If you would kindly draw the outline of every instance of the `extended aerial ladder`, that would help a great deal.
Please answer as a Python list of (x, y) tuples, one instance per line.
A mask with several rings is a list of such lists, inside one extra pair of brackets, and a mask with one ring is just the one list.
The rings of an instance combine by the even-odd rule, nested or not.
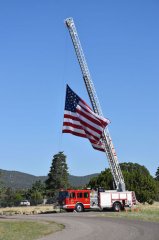
[[(83, 77), (89, 97), (92, 105), (93, 111), (99, 115), (103, 116), (101, 108), (95, 89), (88, 67), (82, 48), (78, 35), (74, 22), (72, 18), (68, 18), (64, 21), (69, 31), (73, 44), (76, 54), (82, 73)], [(112, 141), (110, 135), (107, 127), (105, 131), (104, 131), (102, 140), (104, 144), (105, 150), (109, 164), (110, 169), (116, 186), (117, 191), (125, 191), (125, 184), (123, 176), (118, 160)]]

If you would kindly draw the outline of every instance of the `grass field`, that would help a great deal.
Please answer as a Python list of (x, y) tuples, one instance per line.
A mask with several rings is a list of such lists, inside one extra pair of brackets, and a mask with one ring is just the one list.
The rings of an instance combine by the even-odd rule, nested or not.
[(54, 222), (48, 221), (43, 222), (37, 221), (33, 221), (5, 220), (0, 220), (0, 240), (34, 240), (47, 235), (63, 229), (65, 227), (61, 224), (58, 224)]
[(155, 222), (159, 222), (159, 203), (155, 203), (152, 205), (147, 205), (149, 204), (142, 205), (140, 204), (135, 208), (131, 210), (129, 209), (126, 211), (117, 212), (113, 212), (101, 213), (101, 216), (104, 217), (112, 217), (121, 218), (136, 219), (146, 221)]

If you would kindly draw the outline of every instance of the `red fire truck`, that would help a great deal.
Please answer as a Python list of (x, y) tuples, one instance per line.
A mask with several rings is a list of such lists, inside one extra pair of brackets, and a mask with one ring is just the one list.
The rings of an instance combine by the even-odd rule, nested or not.
[(68, 190), (61, 190), (59, 193), (59, 202), (60, 208), (64, 209), (67, 211), (72, 210), (76, 210), (77, 212), (81, 212), (85, 210), (86, 209), (100, 209), (100, 210), (113, 208), (112, 209), (115, 211), (119, 211), (123, 209), (127, 206), (131, 207), (136, 204), (136, 199), (135, 194), (133, 191), (129, 191), (119, 192), (115, 190), (112, 190), (106, 191), (103, 189), (98, 189), (97, 191), (88, 189), (82, 190), (78, 190), (70, 189)]

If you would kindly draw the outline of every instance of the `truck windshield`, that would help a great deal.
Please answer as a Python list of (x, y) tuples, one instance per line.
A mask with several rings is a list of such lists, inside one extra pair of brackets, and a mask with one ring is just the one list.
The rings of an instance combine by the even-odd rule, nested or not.
[(59, 193), (59, 199), (61, 200), (69, 197), (69, 195), (67, 191), (62, 191), (60, 192)]

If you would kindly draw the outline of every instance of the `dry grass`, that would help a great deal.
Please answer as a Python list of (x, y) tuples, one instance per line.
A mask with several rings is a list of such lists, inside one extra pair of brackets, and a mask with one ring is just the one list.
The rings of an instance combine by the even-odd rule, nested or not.
[(155, 222), (159, 222), (159, 203), (157, 202), (152, 205), (144, 204), (146, 205), (140, 204), (138, 204), (135, 208), (129, 209), (124, 210), (126, 211), (116, 212), (102, 213), (102, 216), (105, 217), (116, 217), (123, 218), (134, 219), (146, 221)]
[(28, 215), (32, 214), (47, 213), (57, 212), (60, 210), (56, 208), (52, 205), (40, 205), (38, 206), (31, 206), (23, 207), (25, 206), (19, 207), (21, 206), (17, 207), (12, 207), (0, 208), (0, 215), (7, 215), (24, 214)]

